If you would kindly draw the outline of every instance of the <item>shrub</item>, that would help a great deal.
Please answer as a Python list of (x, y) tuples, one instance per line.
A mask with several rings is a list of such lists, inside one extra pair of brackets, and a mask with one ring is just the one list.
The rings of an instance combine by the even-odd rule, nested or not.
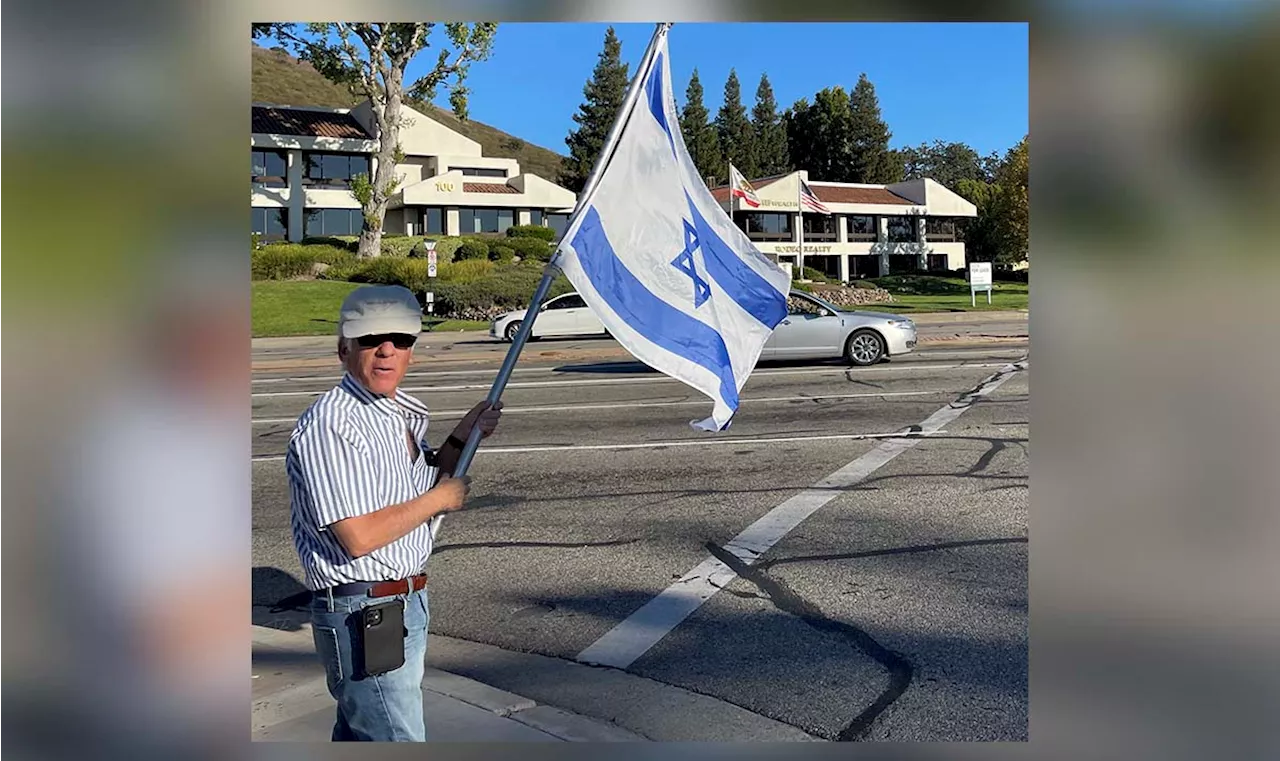
[(356, 261), (354, 255), (345, 249), (323, 244), (309, 245), (287, 243), (275, 243), (263, 247), (251, 254), (251, 274), (253, 280), (280, 280), (310, 275), (313, 263), (320, 262), (334, 266), (342, 266)]
[(511, 248), (524, 260), (532, 259), (542, 262), (549, 261), (553, 252), (552, 248), (546, 241), (535, 238), (524, 238), (518, 237), (509, 239), (502, 244)]
[(515, 249), (507, 245), (498, 243), (490, 246), (489, 259), (491, 261), (507, 264), (512, 263), (516, 254)]
[(877, 286), (873, 283), (862, 279), (855, 279), (850, 282), (849, 286), (855, 289), (876, 290)]
[[(457, 314), (464, 311), (479, 311), (490, 313), (527, 307), (541, 276), (540, 269), (510, 265), (495, 267), (489, 276), (469, 283), (457, 282), (442, 283), (436, 287), (436, 299), (441, 314)], [(552, 285), (550, 296), (555, 296), (571, 291), (573, 286), (561, 275)]]
[(455, 261), (473, 259), (487, 259), (489, 254), (489, 245), (485, 241), (473, 238), (468, 238), (459, 246), (454, 255)]
[(550, 242), (554, 241), (556, 236), (555, 230), (541, 225), (517, 225), (507, 229), (506, 235), (512, 238), (532, 238)]
[(465, 239), (459, 237), (437, 236), (430, 236), (422, 240), (434, 240), (436, 243), (435, 250), (437, 254), (438, 262), (442, 263), (453, 261), (457, 250), (461, 246)]
[[(803, 277), (800, 279), (805, 279), (820, 283), (827, 283), (829, 281), (826, 275), (820, 271), (814, 268), (806, 266), (803, 270)], [(794, 271), (793, 267), (793, 279), (795, 279)]]
[(312, 236), (302, 238), (301, 244), (305, 246), (324, 245), (342, 249), (354, 253), (358, 250), (358, 237), (348, 236)]
[(793, 280), (790, 288), (808, 293), (812, 293), (813, 291), (811, 284)]
[(438, 280), (442, 283), (446, 282), (457, 283), (470, 283), (484, 278), (490, 275), (495, 269), (494, 263), (487, 260), (465, 260), (461, 261), (440, 264), (438, 268)]
[(251, 232), (251, 250), (255, 251), (262, 247), (261, 239), (261, 234), (257, 232)]
[(398, 257), (405, 257), (409, 255), (410, 251), (421, 243), (422, 239), (418, 237), (411, 237), (400, 235), (393, 235), (389, 236), (384, 234), (381, 244), (381, 253), (383, 256)]

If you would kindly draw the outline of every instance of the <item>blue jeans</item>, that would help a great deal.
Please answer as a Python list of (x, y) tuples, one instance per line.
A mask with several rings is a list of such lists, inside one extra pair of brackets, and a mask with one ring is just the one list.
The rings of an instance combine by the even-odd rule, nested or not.
[[(426, 741), (421, 686), (424, 674), (428, 622), (427, 589), (412, 594), (380, 598), (361, 596), (334, 596), (331, 610), (328, 596), (322, 593), (313, 597), (310, 610), (317, 653), (325, 667), (329, 692), (337, 702), (337, 714), (332, 741)], [(405, 601), (404, 612), (406, 635), (404, 664), (396, 670), (376, 676), (357, 674), (355, 665), (361, 660), (356, 651), (361, 647), (362, 611), (364, 607), (398, 598)]]

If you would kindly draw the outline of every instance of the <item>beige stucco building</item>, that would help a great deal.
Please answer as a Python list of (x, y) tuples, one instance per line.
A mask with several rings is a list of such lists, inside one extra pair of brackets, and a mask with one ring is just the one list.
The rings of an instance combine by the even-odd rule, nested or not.
[(840, 183), (809, 180), (808, 171), (803, 171), (751, 181), (761, 203), (755, 209), (739, 198), (731, 197), (728, 186), (711, 191), (762, 252), (774, 256), (781, 262), (795, 264), (799, 247), (797, 225), (799, 178), (803, 178), (832, 215), (804, 212), (804, 264), (844, 281), (854, 278), (922, 270), (963, 269), (966, 265), (962, 228), (956, 221), (977, 216), (976, 206), (930, 178), (883, 185)]
[[(350, 180), (359, 173), (371, 176), (376, 167), (376, 124), (368, 102), (351, 109), (302, 107), (261, 104), (252, 105), (252, 168), (251, 189), (252, 229), (267, 239), (300, 240), (307, 236), (358, 235), (362, 224), (360, 206), (350, 190)], [(517, 160), (482, 156), (481, 144), (406, 106), (399, 140), (405, 158), (396, 168), (401, 180), (385, 218), (384, 232), (414, 235), (458, 235), (483, 232), (502, 232), (514, 224), (543, 224), (562, 230), (576, 201), (575, 194), (543, 178), (522, 171)]]

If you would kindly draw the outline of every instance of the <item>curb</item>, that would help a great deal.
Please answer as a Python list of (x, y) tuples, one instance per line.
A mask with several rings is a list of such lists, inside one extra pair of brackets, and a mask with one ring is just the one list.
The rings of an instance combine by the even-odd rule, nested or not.
[[(608, 722), (574, 713), (499, 689), (469, 678), (427, 666), (422, 684), (423, 691), (468, 705), (566, 742), (648, 742), (647, 738)], [(269, 736), (271, 728), (333, 710), (334, 702), (328, 691), (324, 674), (320, 673), (255, 698), (252, 704), (252, 734)], [(309, 624), (304, 624), (297, 632), (289, 632), (253, 625), (252, 645), (255, 652), (266, 651), (314, 656)], [(318, 662), (311, 671), (320, 669)]]

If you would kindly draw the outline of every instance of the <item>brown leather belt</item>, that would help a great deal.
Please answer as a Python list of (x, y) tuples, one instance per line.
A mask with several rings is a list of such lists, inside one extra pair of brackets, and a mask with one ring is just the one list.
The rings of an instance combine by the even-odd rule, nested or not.
[(360, 582), (337, 585), (324, 590), (319, 590), (316, 594), (322, 596), (329, 594), (337, 596), (366, 595), (373, 598), (394, 596), (419, 591), (427, 586), (427, 575), (419, 574), (406, 579), (378, 582)]

